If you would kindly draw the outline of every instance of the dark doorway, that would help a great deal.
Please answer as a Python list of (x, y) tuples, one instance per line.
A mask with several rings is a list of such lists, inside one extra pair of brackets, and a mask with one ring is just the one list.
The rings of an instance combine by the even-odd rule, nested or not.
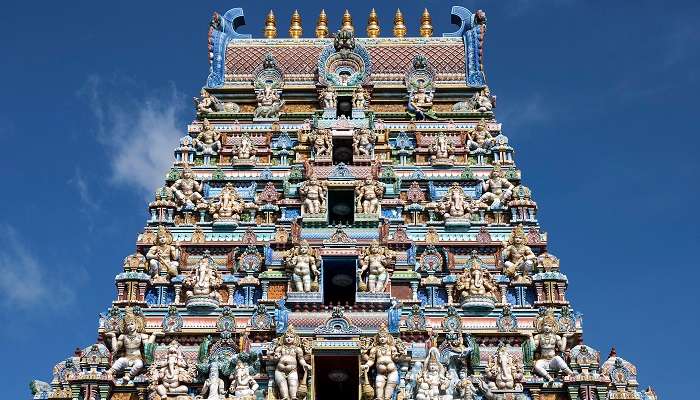
[(314, 360), (315, 398), (322, 400), (359, 400), (359, 372), (358, 357), (351, 355), (316, 355)]
[(333, 157), (333, 164), (345, 163), (343, 164), (347, 165), (351, 165), (353, 159), (352, 138), (333, 138), (333, 152), (332, 150)]
[(352, 97), (346, 96), (341, 97), (337, 97), (337, 117), (344, 116), (349, 119), (352, 117)]
[(351, 190), (328, 190), (328, 199), (329, 221), (332, 225), (343, 225), (348, 226), (353, 224), (354, 220), (354, 192)]
[(357, 284), (356, 280), (357, 268), (356, 258), (344, 257), (323, 257), (323, 281), (324, 305), (333, 305), (350, 306), (354, 305)]

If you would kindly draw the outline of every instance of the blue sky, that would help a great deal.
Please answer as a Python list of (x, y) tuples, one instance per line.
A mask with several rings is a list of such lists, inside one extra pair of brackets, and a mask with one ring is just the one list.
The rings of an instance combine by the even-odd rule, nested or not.
[[(698, 280), (698, 163), (697, 94), (700, 89), (700, 31), (696, 24), (700, 9), (698, 2), (633, 2), (514, 0), (453, 3), (486, 10), (489, 21), (485, 50), (487, 79), (498, 100), (497, 115), (516, 150), (516, 160), (541, 209), (539, 217), (570, 281), (568, 295), (576, 310), (584, 314), (584, 340), (606, 356), (611, 346), (638, 367), (641, 385), (652, 384), (663, 398), (679, 398), (690, 390), (697, 352), (688, 333), (698, 331), (696, 284)], [(176, 142), (193, 116), (190, 100), (204, 83), (208, 71), (206, 35), (211, 13), (243, 6), (248, 24), (244, 31), (261, 37), (264, 15), (273, 2), (279, 30), (285, 36), (294, 3), (301, 9), (305, 35), (311, 36), (319, 9), (325, 7), (332, 28), (339, 26), (343, 2), (284, 2), (222, 1), (124, 1), (110, 2), (77, 1), (6, 2), (0, 12), (0, 48), (5, 56), (0, 63), (0, 140), (3, 144), (0, 228), (0, 342), (6, 366), (0, 376), (4, 399), (29, 398), (27, 384), (31, 378), (49, 379), (52, 365), (96, 340), (97, 317), (115, 296), (113, 277), (120, 269), (123, 257), (133, 252), (136, 235), (145, 223), (147, 202), (167, 170)], [(377, 8), (384, 36), (390, 33), (394, 10), (401, 5), (411, 35), (416, 35), (423, 5), (431, 11), (436, 33), (450, 32), (450, 2), (434, 1), (412, 2), (384, 1)], [(363, 32), (367, 15), (374, 2), (348, 1), (357, 28)]]

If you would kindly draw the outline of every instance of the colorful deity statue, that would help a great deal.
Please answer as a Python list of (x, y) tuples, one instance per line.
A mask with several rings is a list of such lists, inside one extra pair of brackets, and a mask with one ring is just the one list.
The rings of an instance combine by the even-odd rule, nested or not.
[(455, 400), (474, 400), (479, 391), (479, 390), (476, 386), (472, 380), (468, 375), (467, 371), (464, 370), (459, 372), (459, 380), (455, 386), (457, 397)]
[(177, 179), (170, 188), (173, 192), (178, 205), (185, 208), (194, 209), (199, 204), (204, 202), (204, 199), (201, 193), (202, 191), (202, 186), (198, 181), (194, 179), (194, 175), (190, 167), (187, 164), (183, 169), (181, 178)]
[(193, 369), (187, 362), (183, 354), (180, 344), (175, 339), (167, 346), (167, 353), (165, 359), (157, 362), (151, 367), (152, 371), (151, 382), (154, 386), (154, 392), (159, 396), (161, 400), (171, 399), (178, 400), (189, 400), (192, 398), (187, 395), (188, 387), (184, 384), (192, 382), (194, 378)]
[(193, 142), (197, 150), (202, 153), (208, 155), (217, 155), (221, 147), (221, 134), (217, 131), (215, 129), (206, 117), (203, 122), (203, 126), (201, 132), (196, 137)]
[(406, 353), (405, 349), (401, 346), (397, 345), (396, 340), (389, 332), (385, 324), (382, 324), (366, 354), (366, 362), (361, 365), (361, 369), (364, 373), (374, 366), (376, 370), (376, 374), (374, 390), (376, 400), (389, 400), (393, 398), (394, 392), (399, 380), (399, 373), (397, 364)]
[(254, 161), (257, 150), (253, 141), (248, 132), (242, 134), (241, 138), (240, 143), (235, 149), (233, 156), (233, 160), (248, 161)]
[(474, 109), (479, 112), (487, 112), (491, 111), (495, 105), (495, 96), (491, 96), (489, 88), (485, 87), (481, 92), (477, 93), (474, 97)]
[(319, 100), (324, 109), (335, 109), (337, 106), (337, 96), (336, 91), (332, 88), (325, 88), (321, 90), (319, 96)]
[(483, 193), (479, 200), (480, 201), (490, 206), (491, 209), (497, 209), (507, 205), (507, 200), (511, 197), (514, 186), (504, 177), (500, 167), (494, 167), (489, 176), (489, 179), (482, 182), (482, 187)]
[(373, 214), (379, 216), (381, 201), (381, 199), (384, 193), (384, 185), (380, 182), (373, 180), (370, 176), (362, 182), (357, 184), (355, 189), (356, 201), (356, 213), (361, 214)]
[(409, 92), (408, 110), (418, 118), (422, 120), (432, 115), (432, 111), (434, 91), (426, 88), (425, 82), (419, 80), (417, 87), (413, 90)]
[(467, 304), (470, 300), (488, 298), (492, 299), (494, 303), (500, 301), (500, 292), (494, 278), (486, 268), (482, 267), (481, 261), (474, 251), (464, 270), (458, 277), (455, 287), (456, 296), (463, 305)]
[(355, 156), (368, 157), (372, 156), (374, 151), (374, 147), (377, 141), (378, 136), (373, 130), (369, 129), (359, 129), (354, 132), (353, 137), (353, 153)]
[(200, 92), (200, 98), (194, 97), (194, 101), (196, 108), (198, 114), (208, 114), (217, 111), (218, 105), (218, 100), (213, 96), (203, 87)]
[(456, 182), (454, 182), (439, 203), (437, 204), (438, 210), (443, 216), (446, 221), (459, 219), (469, 221), (471, 218), (471, 213), (475, 211), (476, 205), (474, 201), (465, 193), (463, 188)]
[(559, 336), (559, 324), (551, 309), (538, 317), (535, 322), (535, 336), (528, 332), (528, 338), (532, 351), (538, 353), (539, 357), (535, 358), (534, 367), (534, 372), (545, 379), (548, 383), (553, 384), (554, 379), (549, 372), (562, 372), (566, 375), (570, 375), (574, 373), (559, 354), (566, 350), (567, 342), (567, 338), (571, 337), (574, 333), (565, 333)]
[(227, 183), (222, 189), (214, 201), (209, 204), (209, 211), (215, 221), (223, 218), (238, 221), (245, 210), (245, 203), (235, 188), (232, 183)]
[(430, 158), (432, 162), (450, 160), (451, 162), (454, 158), (454, 147), (447, 136), (444, 132), (440, 132), (435, 138), (435, 139), (429, 148), (430, 152)]
[(300, 186), (298, 190), (302, 200), (302, 211), (306, 214), (316, 214), (325, 213), (326, 209), (326, 190), (325, 185), (314, 176), (312, 176)]
[(222, 301), (221, 296), (217, 290), (222, 286), (223, 280), (212, 257), (207, 254), (199, 260), (192, 271), (183, 281), (183, 286), (186, 290), (188, 301), (197, 298), (206, 298), (212, 300), (218, 304)]
[(369, 99), (369, 95), (367, 91), (362, 87), (358, 87), (354, 92), (352, 98), (353, 108), (360, 109), (364, 109), (368, 107)]
[(202, 387), (200, 395), (196, 396), (196, 399), (217, 400), (226, 400), (225, 382), (220, 377), (219, 370), (219, 366), (217, 362), (214, 362), (209, 365), (209, 374)]
[(488, 128), (486, 120), (482, 118), (477, 124), (475, 128), (468, 133), (467, 147), (470, 151), (474, 151), (478, 149), (489, 150), (494, 144), (494, 140)]
[(321, 261), (320, 257), (315, 250), (311, 248), (307, 241), (304, 240), (297, 246), (286, 252), (284, 259), (284, 263), (291, 271), (292, 291), (303, 292), (307, 292), (318, 291), (318, 279), (320, 275), (319, 269)]
[(123, 376), (123, 381), (128, 382), (135, 378), (143, 368), (145, 363), (145, 354), (152, 352), (152, 347), (155, 342), (156, 338), (160, 333), (154, 332), (150, 335), (144, 334), (145, 326), (145, 321), (142, 313), (136, 313), (132, 307), (126, 307), (119, 329), (105, 332), (105, 336), (109, 341), (113, 353), (116, 359), (107, 372), (112, 376), (126, 371)]
[(314, 158), (330, 158), (332, 155), (332, 144), (331, 131), (328, 129), (319, 129), (311, 132), (309, 136), (309, 141), (311, 145), (313, 150), (313, 154)]
[(507, 347), (504, 343), (500, 343), (495, 353), (489, 358), (487, 367), (485, 371), (485, 377), (488, 383), (489, 388), (493, 390), (522, 390), (522, 385), (520, 382), (523, 377), (523, 367), (508, 351)]
[(254, 118), (278, 118), (285, 101), (281, 100), (280, 93), (271, 83), (266, 82), (261, 90), (256, 90), (256, 94), (258, 105), (254, 113)]
[[(293, 325), (289, 325), (285, 333), (274, 342), (271, 351), (271, 360), (275, 363), (274, 380), (275, 385), (278, 395), (277, 399), (282, 400), (299, 400), (305, 397), (298, 396), (299, 392), (300, 386), (306, 387), (306, 376), (312, 369), (311, 365), (307, 363), (299, 335), (297, 334)], [(303, 377), (300, 383), (298, 371), (300, 366), (303, 370)]]
[(164, 275), (171, 277), (178, 275), (180, 252), (178, 245), (173, 245), (173, 238), (170, 232), (164, 227), (159, 226), (155, 239), (155, 243), (149, 249), (146, 255), (149, 265), (149, 271), (151, 276)]
[(453, 396), (447, 393), (450, 386), (450, 379), (445, 368), (439, 361), (439, 350), (433, 346), (429, 351), (423, 365), (423, 369), (417, 378), (415, 400), (452, 400)]
[(389, 267), (395, 257), (394, 252), (385, 247), (380, 245), (378, 241), (375, 240), (371, 242), (370, 246), (364, 249), (359, 261), (360, 265), (360, 269), (359, 273), (360, 277), (367, 275), (366, 279), (360, 286), (360, 290), (375, 293), (385, 292), (389, 277)]
[(464, 344), (464, 336), (460, 327), (452, 327), (445, 332), (445, 338), (440, 344), (438, 348), (440, 352), (440, 361), (447, 366), (448, 375), (451, 383), (450, 393), (454, 393), (456, 384), (460, 381), (460, 377), (464, 375), (468, 375), (469, 358), (473, 348)]
[(528, 239), (523, 229), (522, 225), (518, 225), (504, 244), (505, 248), (501, 254), (502, 261), (504, 266), (504, 273), (513, 280), (517, 282), (528, 282), (531, 280), (528, 275), (532, 271), (537, 262), (537, 258), (530, 247), (527, 245)]
[(250, 374), (251, 367), (243, 361), (238, 360), (235, 369), (230, 378), (231, 384), (228, 392), (233, 395), (231, 400), (256, 400), (256, 391), (258, 390), (259, 386), (255, 379)]

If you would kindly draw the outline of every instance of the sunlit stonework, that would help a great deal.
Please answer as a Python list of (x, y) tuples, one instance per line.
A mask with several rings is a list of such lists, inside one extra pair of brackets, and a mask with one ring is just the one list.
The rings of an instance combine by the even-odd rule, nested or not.
[[(456, 32), (434, 33), (433, 18), (448, 19), (450, 10), (415, 10), (421, 18), (408, 22), (400, 10), (384, 16), (373, 8), (362, 15), (305, 14), (305, 21), (317, 21), (311, 37), (303, 37), (301, 9), (284, 18), (267, 12), (264, 27), (246, 28), (242, 8), (213, 14), (208, 31), (209, 74), (192, 110), (192, 123), (182, 127), (183, 138), (161, 152), (174, 151), (173, 165), (148, 206), (148, 218), (136, 241), (136, 252), (125, 258), (121, 272), (113, 265), (101, 266), (115, 271), (116, 299), (100, 316), (96, 342), (55, 365), (50, 382), (32, 381), (34, 399), (115, 400), (558, 400), (657, 399), (653, 389), (640, 390), (635, 366), (612, 351), (606, 361), (583, 341), (582, 319), (567, 298), (568, 279), (539, 224), (534, 192), (525, 185), (504, 126), (496, 119), (496, 98), (484, 79), (486, 14), (456, 6), (450, 9)], [(255, 39), (243, 31), (263, 32)]]

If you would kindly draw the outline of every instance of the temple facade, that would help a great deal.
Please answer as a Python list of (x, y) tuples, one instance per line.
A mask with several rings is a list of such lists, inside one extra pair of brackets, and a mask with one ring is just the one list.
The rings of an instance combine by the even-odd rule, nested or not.
[(607, 357), (582, 342), (582, 319), (566, 297), (568, 280), (539, 225), (536, 198), (521, 177), (507, 131), (495, 117), (496, 98), (487, 85), (484, 71), (485, 13), (454, 6), (451, 11), (457, 31), (435, 36), (427, 9), (418, 22), (420, 37), (408, 37), (403, 15), (397, 10), (388, 33), (382, 31), (376, 11), (371, 10), (364, 30), (346, 10), (340, 29), (331, 29), (322, 10), (314, 33), (303, 35), (299, 11), (291, 16), (287, 38), (281, 38), (274, 12), (268, 14), (261, 39), (238, 33), (245, 22), (241, 8), (212, 16), (208, 32), (209, 73), (204, 87), (194, 101), (194, 118), (174, 147), (173, 165), (149, 206), (144, 228), (136, 237), (135, 251), (115, 270), (116, 298), (99, 320), (98, 341), (55, 365), (51, 382), (32, 381), (33, 399), (114, 400), (182, 400), (205, 399), (252, 400), (552, 400), (657, 399), (653, 389), (639, 387), (635, 365), (611, 351)]

